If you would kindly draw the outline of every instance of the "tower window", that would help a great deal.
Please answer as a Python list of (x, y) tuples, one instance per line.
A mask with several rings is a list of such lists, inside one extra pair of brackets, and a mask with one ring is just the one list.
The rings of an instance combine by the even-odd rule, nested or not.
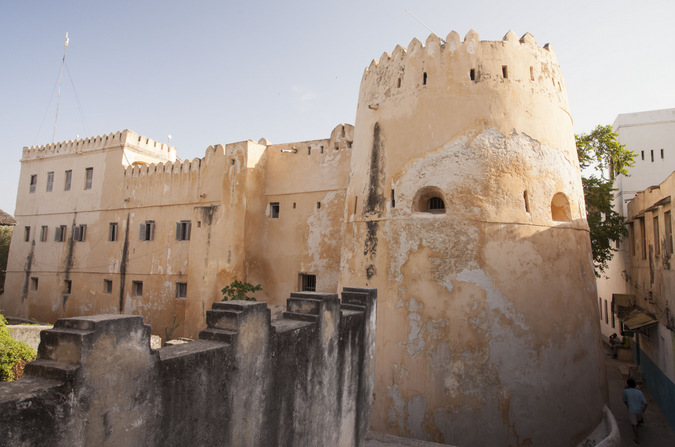
[(25, 242), (29, 242), (30, 240), (30, 226), (25, 226), (24, 229), (24, 240)]
[(664, 159), (664, 149), (661, 149), (660, 152), (661, 159)]
[(526, 189), (523, 193), (523, 195), (525, 207), (526, 212), (528, 213), (530, 212), (529, 199), (527, 190)]
[(641, 159), (644, 160), (645, 159), (644, 156), (644, 151), (641, 151)]
[(502, 66), (502, 74), (504, 79), (508, 78), (508, 70), (507, 66)]
[(395, 208), (395, 191), (393, 188), (391, 191), (391, 208)]
[(71, 187), (72, 175), (72, 170), (67, 170), (66, 169), (65, 174), (64, 191), (70, 191)]
[(397, 81), (397, 88), (400, 88), (401, 86), (401, 78), (399, 77)]
[(427, 72), (424, 72), (423, 75), (423, 85), (426, 85), (427, 83), (428, 76)]
[(428, 209), (430, 212), (433, 211), (444, 210), (445, 208), (444, 202), (442, 198), (438, 197), (431, 197), (428, 202)]
[(111, 294), (112, 292), (112, 280), (105, 279), (103, 280), (104, 282), (103, 293), (106, 294)]
[(48, 226), (42, 226), (41, 229), (40, 241), (42, 242), (46, 242), (47, 241), (48, 233)]
[(54, 237), (55, 242), (64, 242), (66, 238), (67, 229), (67, 225), (61, 225), (55, 228), (55, 239)]
[(153, 241), (154, 237), (155, 222), (150, 220), (144, 223), (140, 224), (139, 240), (144, 241)]
[(531, 65), (529, 69), (530, 71), (530, 77), (531, 81), (534, 81), (535, 79), (534, 74), (534, 70), (532, 66)]
[(92, 188), (93, 176), (93, 167), (90, 167), (85, 169), (85, 188), (83, 189), (87, 190)]
[(413, 211), (425, 213), (437, 214), (441, 214), (445, 213), (445, 204), (441, 190), (439, 188), (432, 186), (424, 188), (417, 192), (413, 201)]
[(187, 282), (177, 282), (176, 285), (176, 298), (186, 298), (187, 296)]
[(651, 162), (654, 162), (654, 150), (652, 150), (650, 151), (651, 155)]
[(29, 191), (30, 193), (34, 193), (36, 189), (37, 179), (37, 175), (31, 175), (30, 178), (30, 186)]
[(117, 241), (118, 237), (118, 223), (114, 222), (113, 222), (109, 224), (109, 241)]
[(143, 282), (141, 281), (132, 281), (132, 293), (137, 297), (141, 297), (143, 294)]
[(47, 179), (46, 192), (52, 192), (53, 188), (54, 177), (54, 173), (53, 171), (47, 173)]
[(476, 70), (472, 68), (471, 70), (470, 68), (470, 79), (473, 81), (477, 80), (476, 79)]
[(70, 294), (72, 291), (72, 281), (70, 280), (64, 280), (64, 294)]
[(35, 291), (39, 290), (38, 289), (38, 278), (36, 277), (31, 277), (31, 289)]

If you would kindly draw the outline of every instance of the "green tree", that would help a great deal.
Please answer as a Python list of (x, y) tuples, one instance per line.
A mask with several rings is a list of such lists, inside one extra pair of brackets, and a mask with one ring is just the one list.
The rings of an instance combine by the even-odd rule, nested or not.
[(18, 379), (22, 376), (24, 367), (26, 363), (35, 359), (36, 355), (35, 351), (25, 343), (14, 340), (10, 334), (10, 329), (6, 327), (6, 321), (3, 315), (0, 315), (0, 381), (12, 381)]
[(634, 160), (635, 154), (618, 141), (618, 136), (610, 125), (604, 126), (598, 125), (591, 133), (576, 135), (576, 145), (580, 166), (582, 170), (582, 180), (587, 212), (587, 219), (589, 226), (593, 259), (596, 276), (600, 277), (604, 272), (616, 249), (611, 246), (613, 242), (620, 241), (627, 236), (628, 232), (625, 226), (625, 218), (612, 209), (614, 193), (613, 183), (616, 176), (620, 174), (628, 176), (627, 168), (634, 166)]
[(0, 292), (1, 294), (4, 290), (5, 277), (6, 273), (7, 262), (9, 251), (10, 243), (12, 235), (13, 226), (0, 226)]
[(248, 293), (253, 293), (262, 290), (260, 283), (254, 286), (252, 284), (235, 279), (232, 283), (221, 290), (223, 294), (223, 301), (233, 300), (237, 300), (256, 301), (254, 297), (247, 296)]

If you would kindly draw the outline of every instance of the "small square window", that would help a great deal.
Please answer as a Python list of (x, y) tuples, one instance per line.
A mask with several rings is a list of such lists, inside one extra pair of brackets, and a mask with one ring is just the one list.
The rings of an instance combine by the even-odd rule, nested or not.
[(103, 293), (106, 294), (112, 294), (113, 282), (112, 280), (105, 279), (103, 280), (104, 282)]
[(141, 281), (132, 281), (132, 292), (134, 296), (139, 297), (143, 295), (143, 282)]
[(46, 242), (47, 241), (48, 233), (48, 226), (42, 226), (41, 229), (40, 241), (42, 242)]
[(273, 218), (279, 218), (280, 209), (280, 205), (279, 202), (271, 202), (270, 205), (270, 217)]
[(30, 240), (30, 226), (25, 226), (24, 229), (24, 240), (25, 242), (29, 242)]
[(176, 240), (183, 241), (190, 241), (191, 225), (191, 221), (187, 220), (176, 222)]
[(316, 275), (310, 274), (304, 274), (300, 273), (300, 291), (308, 291), (312, 292), (316, 291)]
[(85, 190), (88, 190), (92, 188), (93, 178), (93, 167), (90, 167), (85, 169)]
[(37, 176), (36, 174), (30, 176), (30, 186), (29, 191), (30, 193), (34, 193), (36, 189), (37, 181)]
[(187, 296), (187, 282), (176, 282), (176, 298), (186, 298)]
[(54, 172), (48, 172), (47, 177), (46, 193), (47, 192), (52, 192), (53, 188), (54, 174)]
[(109, 225), (109, 241), (117, 241), (118, 237), (118, 223), (116, 222), (111, 222)]
[(72, 291), (72, 281), (70, 280), (65, 280), (64, 283), (64, 294), (70, 294)]
[(31, 277), (31, 290), (37, 291), (38, 289), (38, 278), (36, 277)]
[(72, 170), (66, 170), (65, 172), (65, 176), (64, 191), (70, 191), (71, 187), (72, 175)]

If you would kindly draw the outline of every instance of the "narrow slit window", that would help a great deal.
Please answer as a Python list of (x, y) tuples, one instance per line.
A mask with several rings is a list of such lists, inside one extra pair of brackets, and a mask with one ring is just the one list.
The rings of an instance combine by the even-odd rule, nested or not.
[(41, 229), (40, 241), (42, 242), (46, 242), (48, 237), (48, 226), (42, 226)]
[(39, 290), (38, 289), (38, 283), (39, 285), (38, 278), (36, 277), (31, 277), (31, 289), (35, 291)]
[(476, 79), (476, 70), (472, 68), (471, 70), (470, 68), (470, 79), (473, 81), (477, 80)]
[(296, 209), (296, 202), (293, 202), (293, 204), (292, 208), (295, 209)]
[(395, 191), (393, 188), (391, 191), (391, 208), (395, 208)]
[(72, 175), (72, 170), (67, 170), (66, 169), (65, 174), (64, 191), (70, 191), (71, 187)]
[(37, 175), (31, 175), (30, 178), (30, 186), (29, 191), (30, 193), (34, 193), (36, 189), (37, 181)]
[(113, 284), (112, 280), (105, 279), (103, 280), (104, 282), (103, 293), (106, 294), (112, 294), (112, 290)]
[(93, 178), (93, 169), (94, 168), (90, 167), (85, 169), (85, 190), (88, 190), (92, 188)]
[(64, 294), (70, 294), (72, 291), (72, 280), (64, 280)]
[(318, 210), (319, 209), (321, 208), (321, 202), (317, 202), (316, 206)]
[(117, 241), (118, 237), (118, 223), (114, 222), (109, 224), (109, 241)]
[(311, 156), (311, 147), (308, 146), (307, 151), (309, 156), (310, 154)]
[(427, 72), (424, 72), (423, 75), (423, 85), (426, 85), (427, 84), (428, 76)]
[(660, 149), (660, 155), (661, 159), (664, 159), (664, 149)]
[(507, 66), (502, 66), (502, 74), (504, 79), (508, 78), (508, 70)]
[(650, 151), (651, 155), (651, 162), (654, 162), (654, 150), (652, 150)]
[(653, 228), (654, 248), (655, 254), (656, 256), (660, 256), (660, 242), (659, 225), (658, 216), (654, 216), (653, 219)]
[(322, 144), (320, 147), (320, 153), (323, 154), (324, 152), (324, 147)]
[(46, 192), (52, 192), (53, 188), (54, 177), (54, 173), (53, 171), (47, 173), (47, 179)]
[(645, 159), (644, 155), (644, 151), (641, 151), (641, 160), (644, 160)]
[(132, 281), (132, 291), (135, 297), (141, 297), (143, 294), (143, 282), (141, 281)]
[(24, 240), (25, 242), (29, 242), (30, 240), (30, 226), (25, 226), (24, 229)]
[(397, 81), (397, 88), (400, 88), (401, 86), (401, 78), (399, 77)]
[(530, 73), (530, 80), (533, 81), (535, 80), (534, 74), (534, 70), (532, 66), (529, 67)]
[(527, 190), (526, 189), (523, 193), (523, 195), (525, 207), (526, 212), (529, 213), (530, 211), (529, 199)]
[(355, 215), (357, 211), (358, 201), (358, 196), (355, 196), (354, 203), (354, 207), (353, 212)]

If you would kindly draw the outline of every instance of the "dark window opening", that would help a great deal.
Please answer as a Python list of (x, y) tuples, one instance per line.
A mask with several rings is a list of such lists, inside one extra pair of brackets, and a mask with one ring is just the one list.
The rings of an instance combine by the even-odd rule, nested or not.
[(661, 159), (664, 159), (664, 149), (661, 149), (660, 151), (660, 155)]
[(314, 292), (316, 291), (316, 275), (310, 274), (300, 274), (300, 285), (301, 291), (305, 291)]
[(307, 151), (308, 151), (308, 155), (311, 155), (311, 147), (308, 146)]
[(42, 242), (46, 242), (47, 241), (48, 233), (48, 227), (46, 226), (42, 226), (41, 229), (40, 241)]
[(67, 229), (67, 225), (62, 225), (55, 228), (55, 239), (54, 237), (55, 242), (64, 242), (66, 238)]
[(86, 228), (87, 226), (83, 224), (84, 225), (78, 225), (73, 227), (73, 241), (77, 241), (81, 242), (85, 241), (86, 235)]
[(104, 293), (107, 294), (112, 294), (112, 290), (113, 284), (112, 280), (104, 279)]
[(531, 81), (534, 81), (535, 79), (534, 74), (534, 70), (532, 66), (530, 66), (530, 77)]
[(647, 251), (646, 248), (646, 234), (645, 221), (644, 217), (640, 218), (639, 217), (640, 229), (640, 234), (641, 252), (641, 256), (643, 260), (645, 260)]
[(669, 254), (673, 254), (673, 248), (672, 229), (671, 212), (669, 211), (664, 213), (665, 234), (666, 252)]
[(31, 277), (31, 289), (35, 291), (39, 290), (38, 289), (38, 278), (36, 277)]
[(391, 191), (391, 208), (395, 208), (395, 191), (393, 188)]
[(279, 202), (271, 202), (270, 205), (270, 217), (275, 219), (279, 218), (280, 210), (280, 206)]
[(651, 155), (651, 162), (654, 162), (654, 150), (652, 150), (650, 151)]
[(37, 175), (31, 175), (30, 180), (30, 186), (29, 191), (30, 193), (34, 193), (36, 189), (37, 181)]
[(293, 209), (296, 209), (296, 202), (293, 202)]
[(631, 256), (635, 256), (635, 243), (636, 245), (634, 226), (633, 222), (630, 222), (628, 226), (629, 234), (630, 254)]
[(235, 165), (235, 159), (231, 159), (231, 165)]
[(30, 240), (30, 226), (25, 226), (24, 229), (24, 240), (25, 242), (29, 242)]
[(528, 214), (530, 211), (529, 199), (527, 190), (526, 189), (523, 193), (524, 201), (525, 205), (525, 209)]
[(320, 209), (321, 207), (321, 202), (317, 202), (317, 209)]
[(176, 285), (176, 298), (186, 298), (187, 296), (187, 282), (177, 282)]
[(54, 176), (54, 172), (48, 172), (47, 177), (47, 181), (46, 192), (52, 192), (53, 188)]
[(423, 85), (426, 85), (427, 83), (428, 75), (425, 71), (423, 74)]
[(644, 160), (644, 151), (641, 151), (641, 159)]
[(470, 79), (473, 81), (477, 80), (476, 79), (476, 70), (474, 69), (470, 69)]
[(346, 146), (348, 149), (352, 148), (352, 141), (347, 141), (346, 144)]
[(186, 241), (190, 240), (191, 226), (191, 221), (187, 220), (184, 220), (176, 223), (176, 240), (181, 241)]
[(324, 147), (322, 144), (320, 147), (320, 153), (323, 154), (324, 152)]
[(656, 256), (660, 256), (660, 240), (659, 227), (658, 216), (654, 216), (653, 219), (653, 228), (654, 248), (655, 254)]
[(87, 190), (92, 188), (93, 176), (93, 169), (94, 168), (90, 167), (85, 169), (85, 188), (83, 189)]
[(72, 280), (64, 280), (64, 294), (70, 294), (72, 291)]
[(400, 88), (401, 86), (401, 78), (399, 77), (397, 81), (397, 88)]
[(71, 187), (72, 175), (72, 170), (66, 170), (65, 172), (65, 176), (64, 191), (70, 191)]
[(132, 293), (137, 297), (141, 297), (143, 294), (143, 282), (141, 281), (132, 281)]
[(114, 222), (109, 224), (109, 241), (117, 241), (118, 237), (118, 223)]
[(444, 202), (442, 198), (438, 197), (431, 197), (428, 202), (428, 210), (431, 211), (444, 210), (445, 208)]
[(508, 78), (508, 70), (507, 66), (502, 66), (502, 74), (504, 79)]
[(155, 225), (154, 221), (149, 220), (144, 223), (140, 224), (139, 240), (144, 241), (151, 241), (154, 239)]

